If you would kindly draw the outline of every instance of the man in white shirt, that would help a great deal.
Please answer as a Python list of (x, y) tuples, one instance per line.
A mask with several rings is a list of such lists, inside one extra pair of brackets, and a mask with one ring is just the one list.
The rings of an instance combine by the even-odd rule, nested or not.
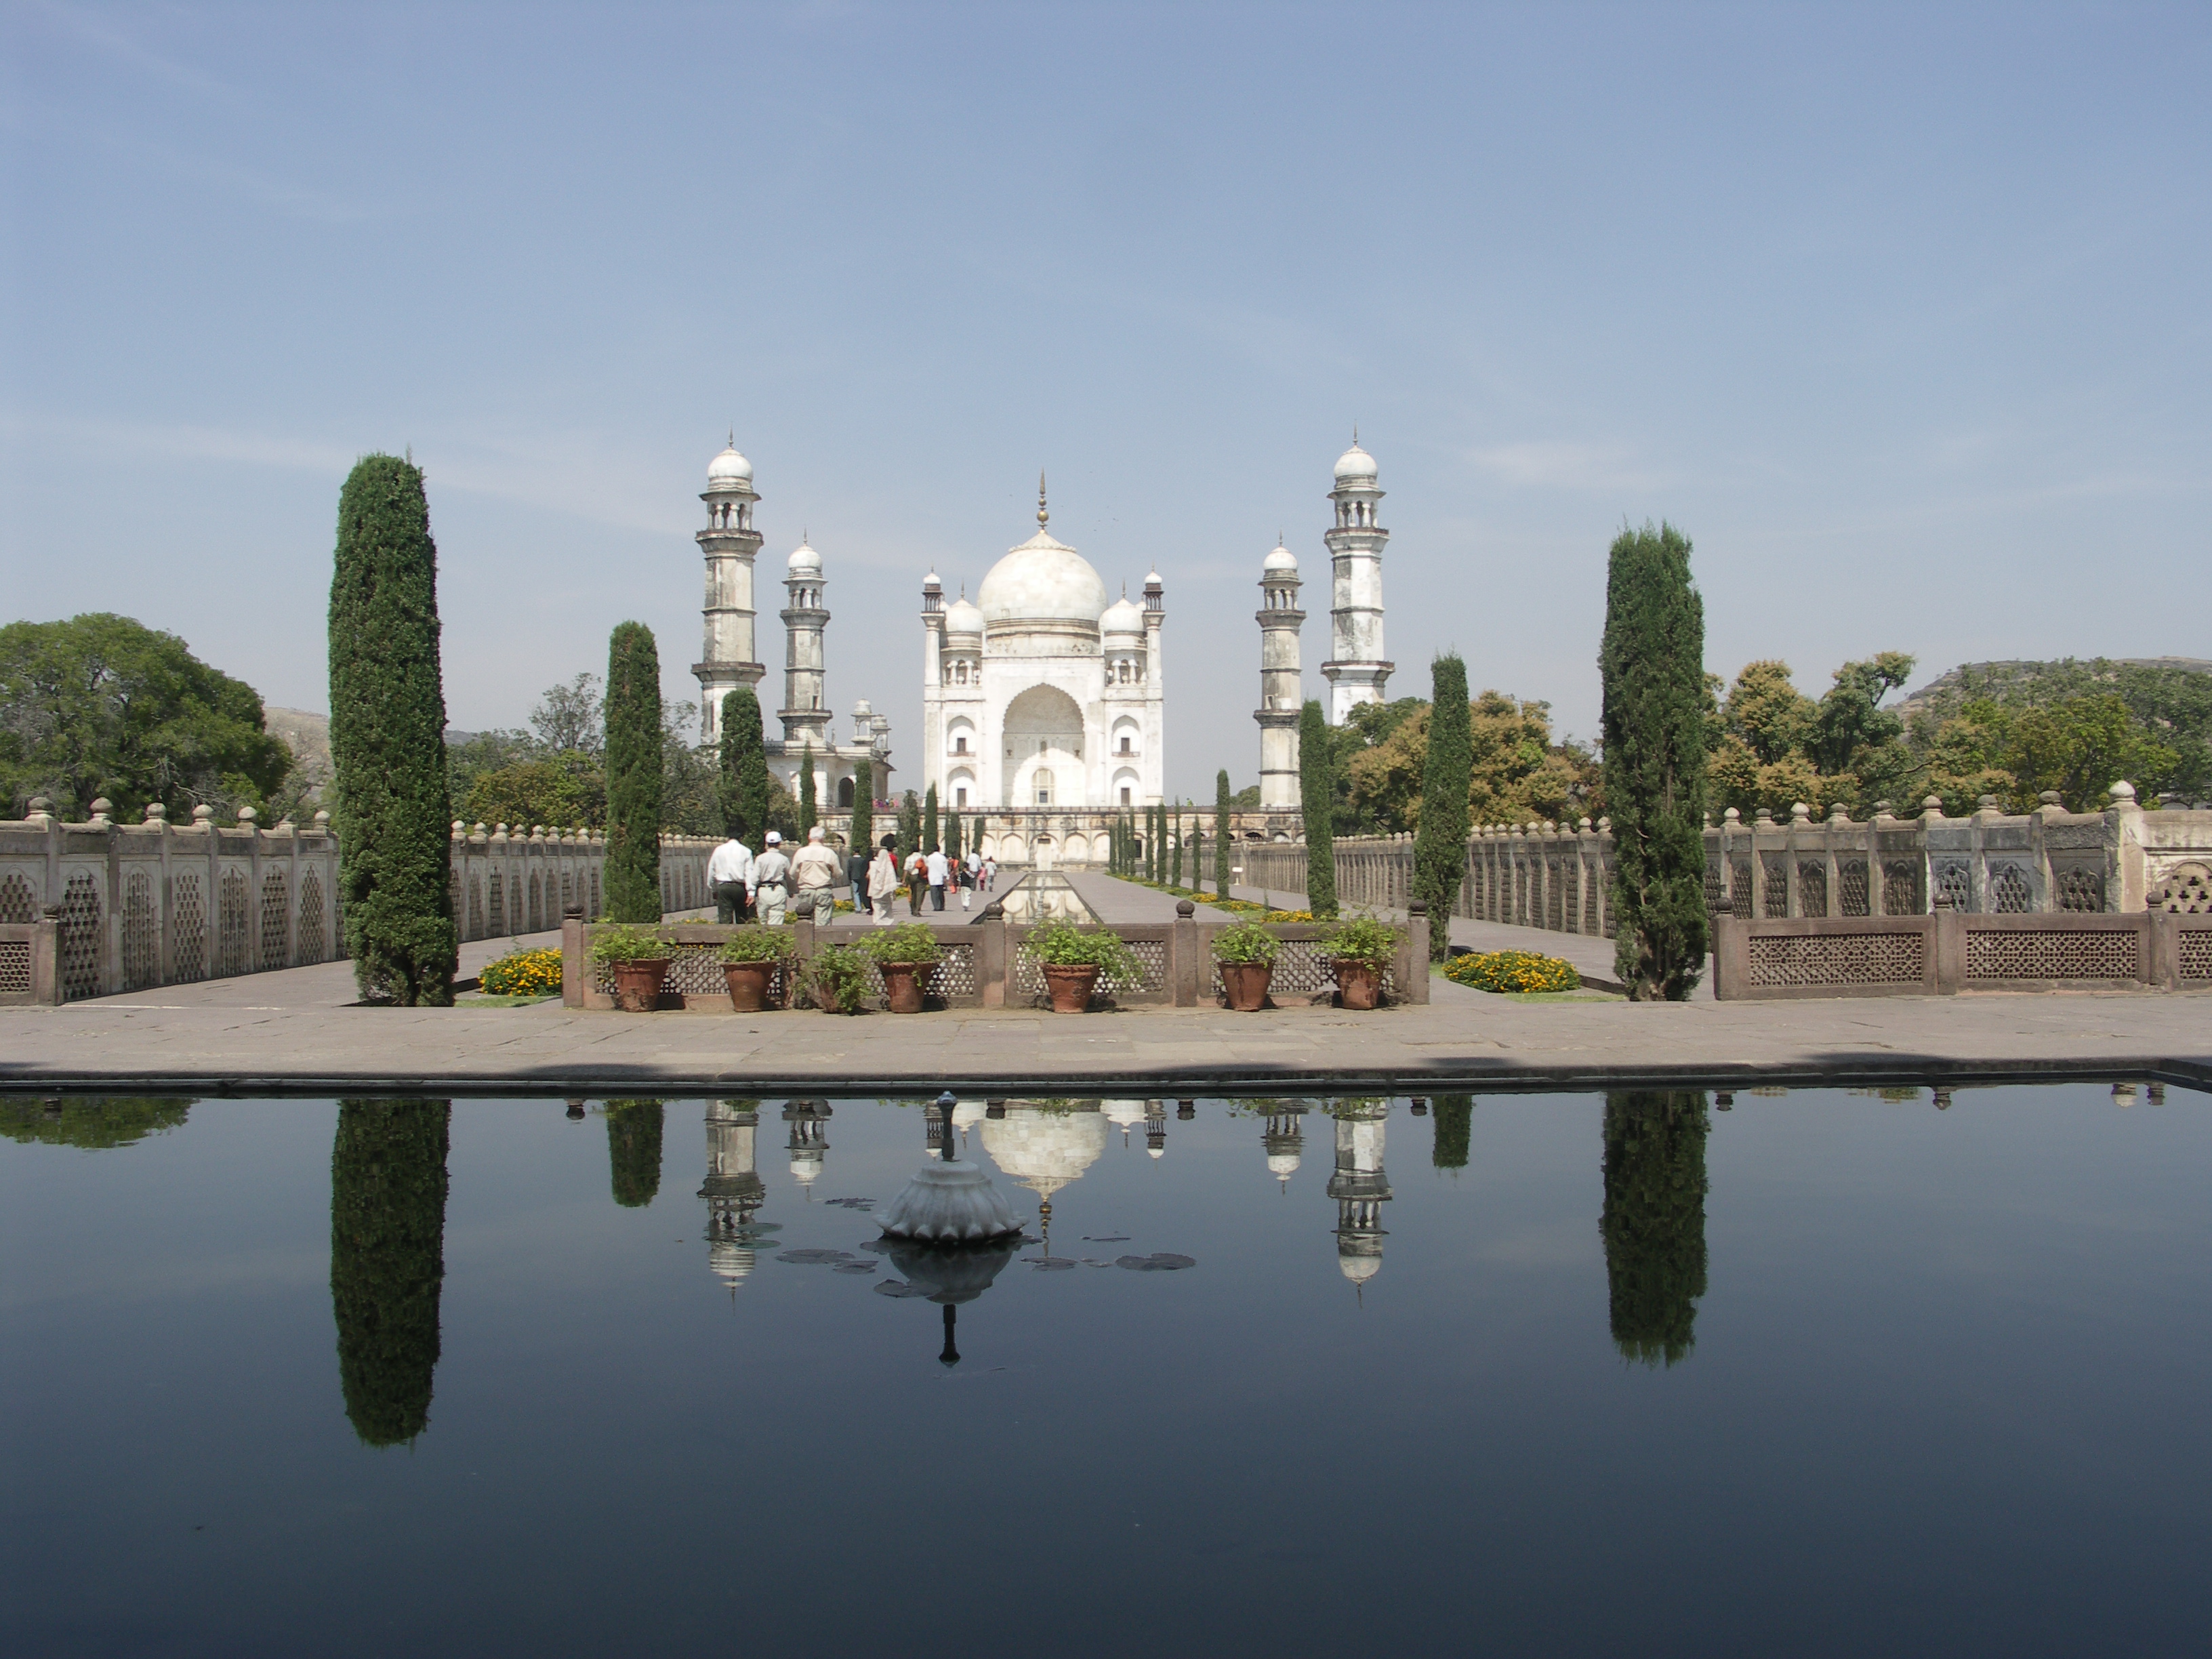
[(932, 909), (941, 912), (945, 908), (945, 888), (949, 873), (949, 863), (939, 845), (932, 844), (928, 850), (926, 861), (927, 880), (931, 892)]
[(817, 925), (828, 926), (835, 917), (835, 885), (841, 872), (841, 862), (836, 852), (826, 845), (824, 829), (817, 824), (808, 830), (808, 840), (792, 863), (799, 896), (794, 907), (801, 916), (811, 916)]
[(748, 889), (754, 863), (753, 853), (733, 834), (711, 853), (707, 869), (707, 881), (716, 906), (718, 922), (727, 925), (744, 921), (748, 907)]
[(781, 849), (781, 836), (772, 830), (766, 834), (764, 851), (754, 860), (750, 886), (756, 902), (757, 921), (774, 927), (782, 923), (792, 884), (792, 862)]

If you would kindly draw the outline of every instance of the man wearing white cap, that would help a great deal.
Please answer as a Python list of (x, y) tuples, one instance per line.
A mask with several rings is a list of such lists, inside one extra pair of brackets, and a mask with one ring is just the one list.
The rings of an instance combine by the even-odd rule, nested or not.
[(782, 849), (781, 833), (769, 830), (765, 837), (765, 849), (753, 862), (752, 877), (749, 885), (755, 901), (757, 920), (764, 925), (775, 926), (782, 923), (792, 883), (792, 863)]

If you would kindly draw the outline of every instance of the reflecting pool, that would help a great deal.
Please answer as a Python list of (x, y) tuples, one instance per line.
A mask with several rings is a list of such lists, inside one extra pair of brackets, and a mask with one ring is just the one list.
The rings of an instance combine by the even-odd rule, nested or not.
[[(2212, 1457), (2212, 1127), (2202, 1094), (2127, 1086), (1360, 1099), (966, 1101), (944, 1121), (921, 1100), (0, 1101), (0, 1431), (7, 1561), (0, 1645), (8, 1654), (1209, 1653), (2002, 1653), (2197, 1650), (2203, 1640)], [(1027, 1221), (1020, 1238), (962, 1253), (883, 1241), (873, 1220), (949, 1133)]]

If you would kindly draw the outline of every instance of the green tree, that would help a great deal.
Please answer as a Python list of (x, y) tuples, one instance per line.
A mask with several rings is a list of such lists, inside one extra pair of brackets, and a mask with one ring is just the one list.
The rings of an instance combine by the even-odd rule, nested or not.
[(451, 1106), (447, 1100), (341, 1100), (338, 1108), (331, 1167), (331, 1294), (337, 1331), (341, 1386), (347, 1415), (362, 1442), (380, 1447), (410, 1442), (426, 1428), (441, 1344), (440, 1309)]
[(183, 1127), (194, 1100), (156, 1097), (0, 1098), (0, 1135), (20, 1143), (64, 1146), (83, 1149), (111, 1149), (129, 1146), (148, 1136)]
[(762, 848), (768, 823), (773, 786), (766, 761), (761, 710), (757, 694), (749, 687), (740, 687), (724, 695), (720, 726), (720, 796), (726, 835), (735, 835), (757, 851)]
[(1182, 812), (1179, 805), (1172, 813), (1170, 860), (1169, 886), (1179, 889), (1182, 886), (1183, 850), (1184, 836)]
[(817, 783), (811, 746), (803, 747), (798, 781), (799, 822), (799, 840), (804, 841), (819, 821)]
[(1231, 794), (1229, 776), (1224, 768), (1218, 772), (1214, 829), (1213, 872), (1216, 894), (1219, 896), (1229, 896), (1231, 883)]
[(611, 631), (605, 719), (608, 801), (605, 863), (605, 908), (611, 920), (635, 923), (658, 922), (662, 914), (659, 853), (663, 775), (663, 737), (657, 647), (651, 632), (642, 623), (623, 622)]
[(661, 1180), (664, 1107), (659, 1100), (611, 1099), (607, 1102), (605, 1117), (608, 1133), (612, 1196), (617, 1204), (626, 1207), (648, 1206), (658, 1194)]
[(921, 848), (922, 818), (920, 803), (915, 792), (909, 788), (903, 795), (898, 820), (899, 853), (902, 862)]
[(926, 793), (921, 840), (922, 851), (941, 844), (938, 787), (933, 783), (928, 786)]
[(1307, 699), (1302, 708), (1300, 729), (1301, 786), (1304, 825), (1308, 856), (1307, 892), (1310, 913), (1317, 919), (1334, 918), (1338, 912), (1334, 854), (1334, 797), (1333, 754), (1329, 732), (1320, 702)]
[(1705, 1226), (1706, 1100), (1703, 1092), (1627, 1091), (1607, 1094), (1604, 1123), (1603, 1208), (1600, 1227), (1607, 1260), (1611, 1334), (1623, 1357), (1650, 1365), (1671, 1365), (1688, 1357), (1694, 1346), (1695, 1301), (1705, 1292), (1707, 1254)]
[(946, 857), (957, 865), (963, 856), (963, 848), (961, 818), (957, 810), (946, 814), (945, 840), (944, 843)]
[(548, 688), (530, 715), (530, 723), (544, 749), (550, 753), (574, 752), (595, 757), (601, 752), (604, 732), (603, 685), (598, 676), (586, 672), (577, 675), (573, 682)]
[(1698, 981), (1707, 948), (1704, 842), (1705, 747), (1702, 601), (1690, 577), (1691, 543), (1670, 525), (1648, 526), (1618, 536), (1609, 552), (1607, 617), (1601, 654), (1605, 799), (1612, 818), (1617, 866), (1613, 901), (1619, 919), (1616, 969), (1633, 1000), (1685, 1000)]
[(871, 848), (873, 836), (873, 807), (874, 771), (872, 759), (864, 757), (856, 763), (851, 834), (851, 848), (865, 852)]
[(347, 951), (363, 997), (406, 1006), (448, 1006), (459, 948), (450, 892), (450, 800), (447, 778), (435, 553), (421, 471), (409, 461), (373, 454), (357, 463), (342, 489), (328, 622), (331, 750), (338, 803), (339, 892)]
[(720, 799), (720, 759), (714, 746), (696, 743), (690, 736), (698, 725), (699, 706), (687, 701), (662, 705), (662, 769), (660, 830), (665, 834), (702, 836), (720, 834), (722, 822)]
[(182, 640), (120, 616), (95, 612), (54, 623), (17, 622), (0, 628), (0, 775), (20, 817), (32, 798), (46, 796), (64, 819), (83, 820), (95, 799), (109, 799), (117, 818), (136, 818), (148, 804), (160, 801), (174, 818), (188, 822), (192, 807), (204, 803), (222, 814), (240, 805), (260, 806), (282, 787), (294, 759), (285, 744), (265, 732), (262, 702), (251, 687), (196, 659)]
[(1472, 1095), (1437, 1096), (1432, 1101), (1434, 1131), (1431, 1163), (1435, 1168), (1455, 1170), (1466, 1168), (1469, 1161), (1471, 1138)]
[(1471, 724), (1464, 661), (1455, 652), (1437, 657), (1432, 665), (1433, 708), (1426, 755), (1415, 853), (1414, 891), (1428, 904), (1429, 954), (1431, 961), (1443, 962), (1448, 954), (1449, 925), (1464, 871), (1469, 818), (1468, 799), (1473, 769)]
[[(1548, 705), (1486, 689), (1468, 706), (1468, 809), (1471, 823), (1572, 822), (1577, 817), (1602, 814), (1601, 769), (1586, 747), (1553, 740)], [(1433, 712), (1429, 703), (1419, 703), (1376, 741), (1352, 752), (1342, 770), (1349, 781), (1349, 799), (1340, 798), (1336, 823), (1340, 833), (1387, 834), (1417, 829), (1421, 821)]]
[(599, 827), (605, 817), (605, 777), (585, 755), (573, 750), (546, 758), (529, 761), (477, 774), (471, 784), (459, 816), (467, 822), (526, 827), (539, 824), (568, 828)]

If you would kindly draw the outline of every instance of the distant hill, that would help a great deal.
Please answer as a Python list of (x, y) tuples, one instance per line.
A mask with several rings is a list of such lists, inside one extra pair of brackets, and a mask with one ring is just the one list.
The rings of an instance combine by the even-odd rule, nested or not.
[(2002, 691), (2063, 670), (2139, 668), (2212, 675), (2212, 659), (2162, 657), (2151, 659), (2109, 659), (2051, 660), (2014, 659), (1970, 663), (1959, 665), (1908, 694), (1903, 701), (1891, 707), (1910, 723), (1915, 715), (1924, 713), (1948, 714), (1951, 707), (1963, 700), (1963, 686), (1967, 676)]
[(310, 711), (274, 707), (264, 707), (264, 730), (283, 740), (292, 751), (301, 772), (302, 805), (310, 805), (319, 798), (319, 790), (333, 776), (328, 715)]

